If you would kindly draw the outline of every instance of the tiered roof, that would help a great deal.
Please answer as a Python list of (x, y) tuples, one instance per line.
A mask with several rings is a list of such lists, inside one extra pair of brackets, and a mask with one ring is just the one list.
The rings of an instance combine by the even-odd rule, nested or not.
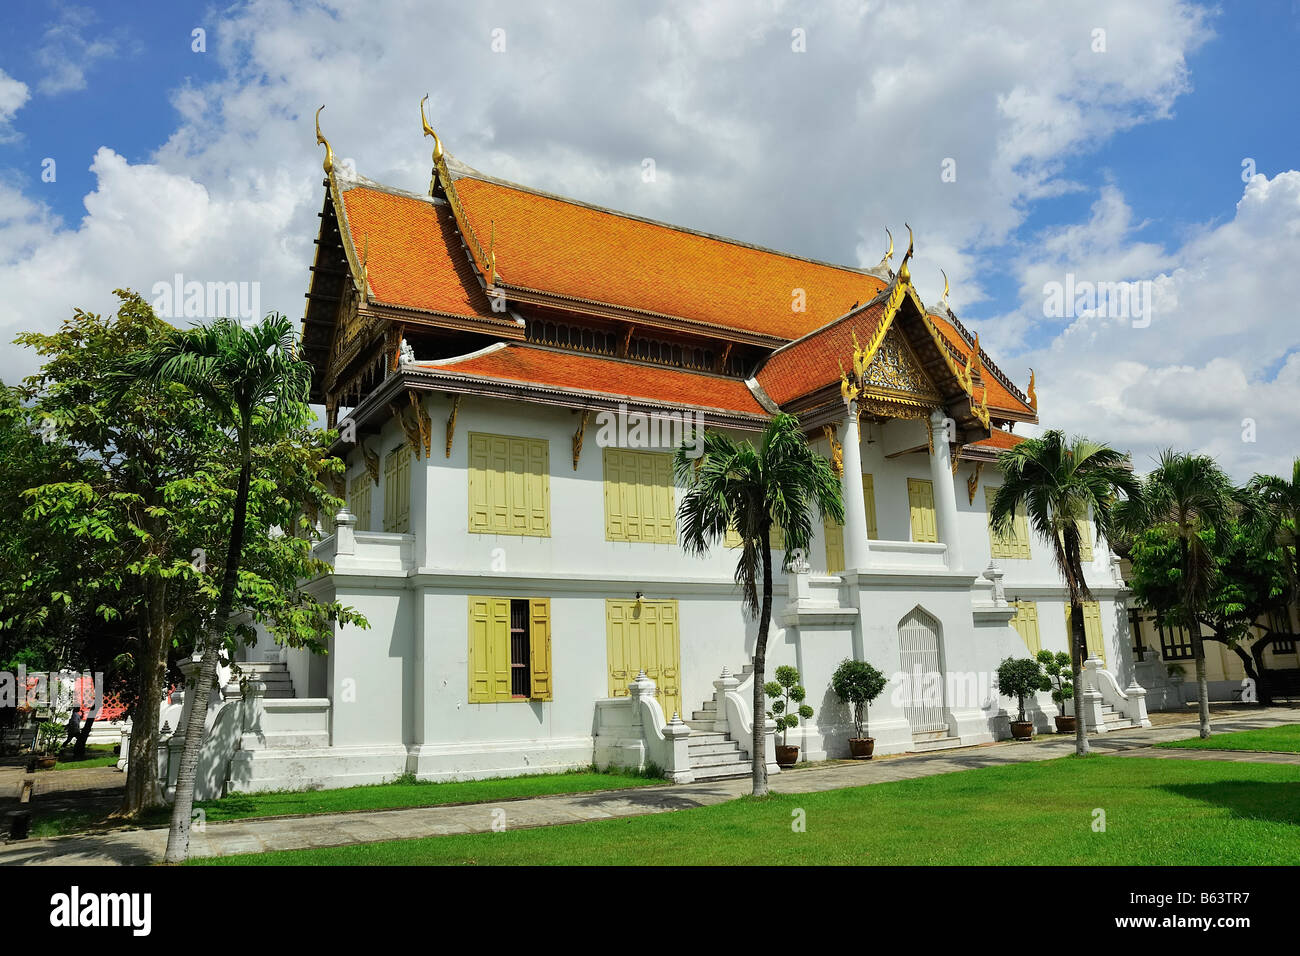
[[(434, 182), (427, 197), (335, 172), (327, 146), (327, 197), (303, 340), (319, 376), (318, 395), (381, 364), (380, 379), (399, 369), (412, 385), (485, 393), (506, 389), (562, 404), (591, 407), (618, 401), (706, 410), (755, 428), (779, 406), (803, 415), (833, 406), (843, 364), (851, 360), (858, 340), (879, 346), (886, 331), (906, 338), (906, 348), (947, 408), (965, 402), (966, 423), (984, 422), (963, 433), (970, 446), (1007, 441), (996, 430), (987, 439), (989, 421), (1036, 421), (1036, 404), (1011, 383), (946, 307), (925, 310), (905, 274), (896, 277), (885, 263), (873, 270), (832, 265), (595, 206), (488, 177), (435, 151)], [(527, 322), (558, 317), (592, 323), (602, 334), (601, 346), (584, 353), (525, 342)], [(705, 346), (715, 366), (673, 367), (634, 358), (627, 345), (634, 333), (662, 335), (672, 349)], [(419, 327), (446, 332), (444, 356), (397, 366), (395, 342)], [(380, 362), (355, 344), (365, 334), (394, 355)], [(726, 362), (733, 346), (744, 350), (744, 377)], [(381, 334), (382, 317), (398, 329)]]

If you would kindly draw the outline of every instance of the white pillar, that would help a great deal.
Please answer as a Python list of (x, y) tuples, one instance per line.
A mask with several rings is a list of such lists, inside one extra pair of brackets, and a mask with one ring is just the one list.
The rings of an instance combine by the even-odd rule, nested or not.
[(950, 420), (941, 409), (931, 413), (933, 452), (930, 457), (931, 475), (936, 511), (938, 539), (947, 546), (947, 561), (949, 570), (960, 571), (962, 562), (956, 495), (949, 443), (950, 439), (948, 428)]
[(865, 499), (862, 486), (862, 471), (857, 402), (848, 402), (847, 407), (847, 416), (842, 429), (842, 494), (845, 517), (843, 538), (844, 542), (844, 564), (847, 571), (865, 568), (869, 562), (869, 549)]

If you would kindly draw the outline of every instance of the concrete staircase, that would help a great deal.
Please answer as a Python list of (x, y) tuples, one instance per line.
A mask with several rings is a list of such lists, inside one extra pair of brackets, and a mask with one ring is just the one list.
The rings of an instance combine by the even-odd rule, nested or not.
[(1103, 722), (1107, 732), (1115, 730), (1131, 728), (1134, 725), (1132, 720), (1116, 712), (1114, 706), (1110, 704), (1103, 704), (1101, 709), (1103, 716)]
[(962, 746), (960, 738), (956, 736), (951, 736), (947, 729), (913, 734), (913, 746), (907, 751), (913, 753), (922, 753), (952, 749)]
[(267, 685), (266, 699), (293, 699), (295, 695), (292, 679), (284, 662), (238, 662), (243, 676), (259, 679)]
[[(715, 694), (714, 698), (705, 701), (699, 710), (694, 711), (686, 722), (692, 729), (688, 744), (691, 769), (696, 781), (709, 781), (750, 776), (752, 772), (751, 764), (741, 751), (739, 743), (726, 734), (715, 730), (718, 702)], [(742, 683), (752, 671), (752, 664), (747, 664), (735, 675)]]

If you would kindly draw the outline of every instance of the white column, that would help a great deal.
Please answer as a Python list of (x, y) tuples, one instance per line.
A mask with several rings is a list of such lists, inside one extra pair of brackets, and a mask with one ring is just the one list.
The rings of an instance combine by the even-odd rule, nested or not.
[(862, 486), (862, 469), (857, 406), (856, 402), (848, 402), (847, 407), (847, 416), (842, 429), (842, 494), (845, 517), (843, 538), (844, 544), (844, 562), (846, 570), (856, 570), (866, 567), (869, 562), (869, 551), (865, 499)]
[(938, 539), (947, 546), (947, 562), (950, 570), (960, 570), (962, 563), (955, 485), (952, 469), (948, 427), (949, 420), (941, 410), (935, 410), (931, 415), (933, 442), (933, 452), (930, 457), (932, 486), (935, 500)]

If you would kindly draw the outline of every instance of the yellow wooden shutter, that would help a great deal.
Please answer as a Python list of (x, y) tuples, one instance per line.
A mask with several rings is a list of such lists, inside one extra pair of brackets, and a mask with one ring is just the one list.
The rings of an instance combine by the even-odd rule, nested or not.
[(825, 519), (823, 523), (825, 536), (827, 569), (830, 574), (838, 573), (844, 569), (843, 527), (830, 519)]
[(472, 433), (469, 437), (469, 506), (468, 525), (470, 533), (487, 533), (550, 537), (549, 510), (549, 443), (544, 440)]
[(510, 599), (469, 596), (469, 647), (468, 652), (469, 702), (482, 703), (510, 700), (510, 646), (509, 641)]
[(372, 484), (368, 472), (364, 470), (350, 480), (348, 492), (348, 508), (357, 518), (356, 531), (371, 531), (371, 490)]
[[(1107, 660), (1105, 650), (1104, 637), (1099, 602), (1083, 602), (1082, 606), (1086, 648), (1089, 657), (1098, 656), (1105, 664)], [(1070, 606), (1067, 601), (1065, 605), (1065, 616), (1067, 637), (1072, 638), (1070, 619)]]
[(1028, 601), (1018, 601), (1013, 603), (1016, 608), (1016, 615), (1012, 622), (1014, 628), (1024, 641), (1031, 654), (1036, 654), (1041, 648), (1041, 640), (1038, 621), (1036, 602)]
[(549, 510), (549, 442), (534, 440), (517, 440), (523, 443), (526, 453), (526, 471), (527, 477), (525, 507), (527, 518), (525, 535), (550, 537)]
[(549, 599), (531, 599), (529, 603), (530, 609), (530, 639), (531, 699), (552, 701), (550, 608)]
[(862, 476), (862, 484), (864, 496), (867, 528), (869, 539), (878, 539), (878, 535), (873, 475), (865, 472)]
[(1022, 504), (1018, 506), (1014, 515), (1012, 528), (1010, 534), (1003, 536), (997, 534), (994, 529), (991, 517), (993, 502), (998, 488), (985, 486), (986, 512), (990, 542), (991, 556), (996, 558), (1027, 559), (1031, 558), (1026, 510)]
[(407, 445), (401, 444), (391, 451), (385, 460), (384, 515), (384, 531), (396, 533), (410, 533), (410, 450)]
[(1094, 560), (1093, 542), (1094, 538), (1094, 529), (1090, 519), (1085, 518), (1079, 520), (1078, 527), (1080, 538), (1080, 557), (1082, 561), (1090, 562)]
[(937, 529), (932, 482), (924, 479), (908, 478), (909, 509), (912, 539), (915, 542), (937, 542)]
[(675, 543), (675, 510), (672, 462), (672, 456), (667, 454), (630, 451), (607, 448), (604, 452), (605, 483), (606, 540), (663, 543)]

